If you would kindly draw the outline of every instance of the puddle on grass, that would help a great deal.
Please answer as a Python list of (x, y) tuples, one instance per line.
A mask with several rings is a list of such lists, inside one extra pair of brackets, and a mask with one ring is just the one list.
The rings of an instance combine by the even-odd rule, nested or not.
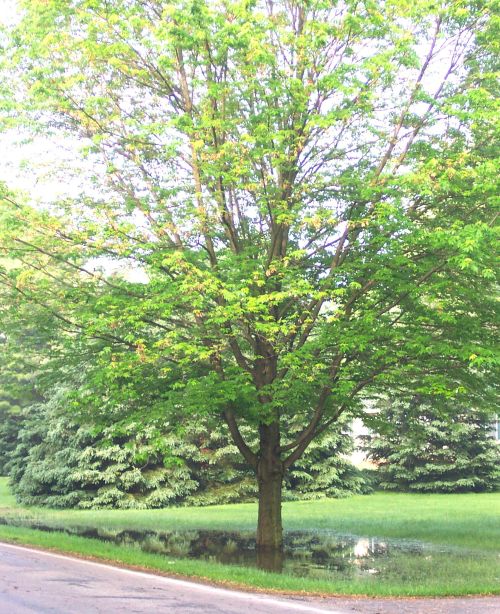
[[(18, 522), (14, 524), (45, 531), (59, 531), (78, 536), (97, 539), (119, 545), (128, 545), (138, 547), (144, 551), (162, 555), (172, 558), (186, 558), (252, 567), (259, 567), (302, 577), (328, 578), (333, 576), (362, 577), (384, 575), (384, 571), (396, 570), (402, 558), (420, 559), (423, 565), (437, 554), (453, 554), (430, 544), (403, 540), (388, 540), (337, 534), (330, 531), (289, 531), (284, 533), (284, 546), (283, 557), (277, 560), (257, 552), (254, 532), (231, 532), (207, 530), (185, 531), (151, 531), (123, 530), (83, 527), (73, 527), (63, 528), (45, 525), (35, 522)], [(11, 524), (9, 520), (0, 518), (0, 524)]]

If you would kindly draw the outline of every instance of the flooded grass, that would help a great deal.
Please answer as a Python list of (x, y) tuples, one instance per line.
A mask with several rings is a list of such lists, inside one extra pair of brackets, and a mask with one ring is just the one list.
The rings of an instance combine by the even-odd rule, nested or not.
[[(375, 493), (371, 495), (358, 495), (343, 499), (324, 499), (313, 501), (285, 502), (283, 506), (283, 518), (285, 529), (291, 531), (325, 530), (347, 535), (380, 536), (387, 538), (416, 540), (446, 546), (454, 546), (489, 551), (500, 550), (500, 493), (440, 495), (389, 493)], [(255, 503), (222, 505), (203, 507), (177, 507), (149, 510), (92, 510), (35, 508), (16, 505), (8, 491), (6, 478), (0, 478), (0, 516), (33, 518), (42, 523), (63, 526), (91, 526), (99, 528), (150, 530), (164, 529), (254, 531), (257, 523), (257, 508)]]
[[(447, 548), (412, 540), (399, 540), (336, 534), (329, 531), (285, 531), (283, 555), (278, 564), (280, 572), (294, 577), (330, 580), (340, 577), (347, 579), (372, 578), (401, 574), (402, 570), (412, 568), (412, 577), (422, 577), (428, 576), (436, 562), (447, 560), (453, 567), (453, 561), (484, 559), (483, 553), (460, 548)], [(121, 530), (80, 526), (64, 527), (42, 524), (28, 520), (18, 520), (13, 524), (11, 519), (0, 518), (0, 524), (27, 528), (47, 532), (57, 532), (132, 548), (168, 558), (187, 559), (251, 568), (262, 567), (262, 559), (256, 548), (255, 533), (249, 532), (203, 530), (179, 531)], [(277, 572), (275, 558), (272, 565), (267, 568)]]
[(144, 552), (130, 543), (118, 546), (111, 542), (59, 532), (34, 530), (28, 528), (0, 525), (0, 540), (34, 546), (126, 565), (195, 579), (199, 578), (232, 587), (251, 587), (268, 591), (276, 591), (339, 595), (396, 596), (438, 596), (499, 594), (497, 558), (492, 554), (481, 557), (451, 557), (438, 552), (426, 561), (426, 567), (422, 567), (423, 558), (396, 554), (385, 562), (383, 573), (375, 574), (349, 574), (337, 572), (328, 575), (311, 573), (306, 577), (299, 577), (287, 572), (280, 574), (266, 572), (256, 568), (237, 565), (227, 565), (213, 561), (171, 557), (151, 552)]
[[(268, 573), (256, 568), (255, 530), (256, 507), (253, 503), (199, 508), (171, 508), (159, 510), (58, 510), (22, 507), (14, 503), (0, 478), (0, 515), (9, 525), (0, 526), (0, 539), (15, 539), (23, 543), (47, 546), (180, 574), (265, 588), (351, 594), (388, 595), (451, 595), (500, 593), (499, 540), (500, 497), (498, 493), (463, 495), (412, 495), (383, 493), (340, 500), (328, 500), (286, 503), (284, 507), (285, 549), (281, 574)], [(35, 526), (46, 531), (30, 529)]]

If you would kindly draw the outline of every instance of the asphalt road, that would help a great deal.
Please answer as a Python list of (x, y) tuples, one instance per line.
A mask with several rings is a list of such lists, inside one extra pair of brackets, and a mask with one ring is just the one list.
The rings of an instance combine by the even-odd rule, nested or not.
[(287, 613), (308, 614), (340, 611), (330, 608), (292, 602), (260, 595), (229, 590), (127, 570), (16, 546), (0, 544), (0, 614), (109, 614), (113, 613), (224, 614), (283, 614)]
[(330, 599), (274, 597), (230, 590), (128, 570), (8, 544), (0, 544), (0, 614), (112, 614), (116, 613), (181, 614), (315, 614), (351, 614), (355, 612), (363, 614), (492, 614), (500, 612), (500, 604), (497, 598), (390, 600), (377, 599), (335, 598)]

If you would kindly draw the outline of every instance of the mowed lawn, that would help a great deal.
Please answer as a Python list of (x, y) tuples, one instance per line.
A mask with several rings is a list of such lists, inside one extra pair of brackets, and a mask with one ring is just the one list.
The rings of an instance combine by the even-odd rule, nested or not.
[(201, 577), (218, 582), (271, 589), (336, 594), (397, 595), (448, 595), (500, 593), (500, 493), (448, 495), (423, 495), (383, 493), (339, 499), (283, 503), (284, 530), (327, 530), (364, 537), (416, 540), (440, 546), (431, 556), (418, 557), (401, 554), (389, 560), (381, 573), (373, 577), (332, 572), (330, 577), (317, 579), (275, 574), (209, 562), (180, 559), (142, 552), (138, 548), (120, 546), (60, 533), (50, 533), (12, 526), (32, 520), (54, 528), (84, 526), (100, 529), (171, 530), (255, 530), (257, 509), (255, 504), (240, 504), (192, 508), (171, 508), (159, 510), (102, 510), (94, 511), (72, 510), (53, 510), (18, 506), (9, 492), (6, 478), (0, 478), (0, 517), (8, 521), (9, 525), (0, 526), (0, 539), (54, 548), (193, 577)]

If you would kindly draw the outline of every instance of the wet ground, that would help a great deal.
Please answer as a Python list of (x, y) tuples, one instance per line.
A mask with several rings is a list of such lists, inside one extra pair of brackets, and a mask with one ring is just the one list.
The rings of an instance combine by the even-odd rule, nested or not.
[[(95, 538), (120, 545), (134, 545), (145, 551), (172, 557), (197, 559), (244, 566), (255, 566), (300, 577), (327, 579), (333, 576), (349, 578), (375, 577), (379, 574), (392, 573), (405, 558), (418, 559), (423, 574), (437, 556), (464, 557), (464, 549), (455, 550), (415, 541), (368, 538), (336, 534), (330, 531), (292, 531), (284, 533), (284, 550), (282, 555), (256, 551), (255, 534), (251, 532), (197, 531), (145, 531), (100, 529), (85, 527), (58, 528), (26, 521), (23, 526), (50, 531), (58, 530), (84, 537)], [(481, 555), (467, 552), (468, 557)]]

